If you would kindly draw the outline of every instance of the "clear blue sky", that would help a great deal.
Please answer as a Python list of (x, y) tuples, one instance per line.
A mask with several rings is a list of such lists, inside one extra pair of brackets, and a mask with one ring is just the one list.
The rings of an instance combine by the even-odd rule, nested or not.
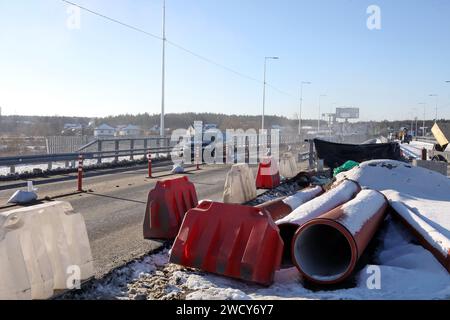
[[(327, 0), (167, 0), (167, 36), (170, 40), (243, 73), (262, 80), (264, 56), (278, 55), (281, 60), (268, 62), (267, 82), (293, 96), (285, 95), (269, 88), (267, 92), (267, 113), (292, 117), (298, 110), (300, 80), (312, 81), (304, 90), (304, 118), (317, 118), (318, 95), (323, 94), (322, 111), (329, 112), (336, 106), (360, 106), (362, 120), (408, 119), (417, 114), (422, 119), (423, 107), (419, 102), (427, 102), (427, 118), (433, 119), (435, 99), (427, 95), (438, 93), (439, 117), (450, 118), (450, 85), (444, 82), (450, 79), (450, 1), (444, 0)], [(86, 12), (81, 12), (81, 30), (67, 29), (67, 6), (58, 0), (0, 0), (0, 103), (4, 114), (62, 115), (97, 116), (126, 113), (160, 113), (161, 81), (161, 42), (107, 21)], [(167, 46), (166, 112), (207, 111), (234, 114), (261, 114), (262, 84), (239, 77), (187, 54), (173, 47)], [(159, 35), (161, 31), (161, 0), (72, 0), (79, 4)], [(375, 4), (381, 8), (381, 30), (370, 30), (366, 28), (367, 6)]]

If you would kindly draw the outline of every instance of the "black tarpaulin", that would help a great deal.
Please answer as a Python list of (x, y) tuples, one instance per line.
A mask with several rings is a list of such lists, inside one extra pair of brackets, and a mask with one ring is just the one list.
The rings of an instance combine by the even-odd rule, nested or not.
[(362, 162), (377, 159), (382, 159), (401, 160), (400, 150), (400, 146), (396, 143), (365, 144), (361, 144), (357, 145), (353, 144), (345, 144), (330, 142), (318, 139), (314, 139), (314, 143), (318, 158), (324, 160), (325, 165), (333, 169), (345, 163), (346, 161), (351, 160), (358, 162)]

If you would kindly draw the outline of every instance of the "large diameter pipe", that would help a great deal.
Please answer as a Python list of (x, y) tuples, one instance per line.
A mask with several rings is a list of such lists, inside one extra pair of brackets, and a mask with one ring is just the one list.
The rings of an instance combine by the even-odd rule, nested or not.
[(321, 186), (315, 186), (300, 190), (296, 194), (286, 197), (281, 198), (266, 202), (256, 206), (258, 208), (265, 209), (271, 216), (274, 221), (281, 219), (290, 214), (290, 213), (301, 205), (309, 201), (322, 194), (323, 194), (324, 190)]
[(385, 217), (387, 205), (387, 200), (380, 192), (373, 190), (361, 190), (354, 199), (302, 225), (296, 232), (291, 242), (292, 258), (293, 262), (305, 279), (321, 284), (334, 284), (345, 280), (353, 271), (359, 258), (376, 232), (379, 228)]
[(275, 221), (280, 230), (280, 234), (284, 242), (283, 261), (290, 261), (291, 250), (290, 246), (294, 235), (299, 226), (311, 220), (320, 216), (352, 199), (361, 189), (358, 183), (351, 180), (343, 180), (333, 188), (321, 195), (303, 204), (282, 219)]

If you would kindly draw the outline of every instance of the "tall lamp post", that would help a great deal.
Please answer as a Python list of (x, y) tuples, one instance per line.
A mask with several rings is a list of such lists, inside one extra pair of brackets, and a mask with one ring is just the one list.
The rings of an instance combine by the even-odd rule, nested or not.
[(303, 86), (311, 84), (311, 82), (307, 81), (302, 81), (300, 87), (300, 101), (299, 116), (299, 120), (298, 131), (299, 137), (301, 134), (301, 129), (302, 115), (302, 111), (303, 93)]
[(319, 99), (318, 112), (319, 110), (318, 115), (318, 121), (317, 130), (317, 134), (319, 134), (320, 130), (321, 113), (321, 99), (322, 97), (326, 97), (328, 95), (324, 94), (320, 94), (322, 95), (319, 95)]
[(277, 60), (280, 58), (276, 57), (265, 57), (264, 64), (264, 73), (263, 92), (263, 97), (262, 116), (262, 122), (261, 129), (264, 130), (264, 126), (265, 108), (265, 104), (266, 86), (266, 76), (267, 60), (271, 59), (272, 60)]
[[(410, 132), (411, 130), (411, 136), (414, 129), (414, 121), (416, 121), (416, 125), (415, 136), (417, 136), (417, 117), (413, 116), (411, 120), (411, 127)], [(411, 107), (412, 115), (416, 114), (417, 110), (416, 108), (412, 108)]]
[(435, 122), (434, 120), (435, 124), (437, 122), (438, 112), (438, 95), (436, 94), (432, 94), (428, 95), (431, 97), (435, 97)]
[(422, 133), (422, 137), (425, 137), (425, 125), (426, 109), (426, 103), (422, 102), (417, 104), (422, 105), (423, 105), (423, 122)]
[(165, 124), (164, 120), (165, 116), (165, 55), (166, 37), (165, 16), (166, 9), (165, 0), (163, 0), (163, 7), (162, 28), (162, 37), (163, 41), (162, 50), (162, 86), (161, 107), (160, 129), (160, 136), (163, 137), (165, 136)]

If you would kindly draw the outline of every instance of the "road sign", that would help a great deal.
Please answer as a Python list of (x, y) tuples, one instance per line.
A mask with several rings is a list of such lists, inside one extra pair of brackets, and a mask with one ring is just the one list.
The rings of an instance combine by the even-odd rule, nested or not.
[(345, 119), (358, 119), (359, 117), (359, 108), (336, 108), (336, 118)]

